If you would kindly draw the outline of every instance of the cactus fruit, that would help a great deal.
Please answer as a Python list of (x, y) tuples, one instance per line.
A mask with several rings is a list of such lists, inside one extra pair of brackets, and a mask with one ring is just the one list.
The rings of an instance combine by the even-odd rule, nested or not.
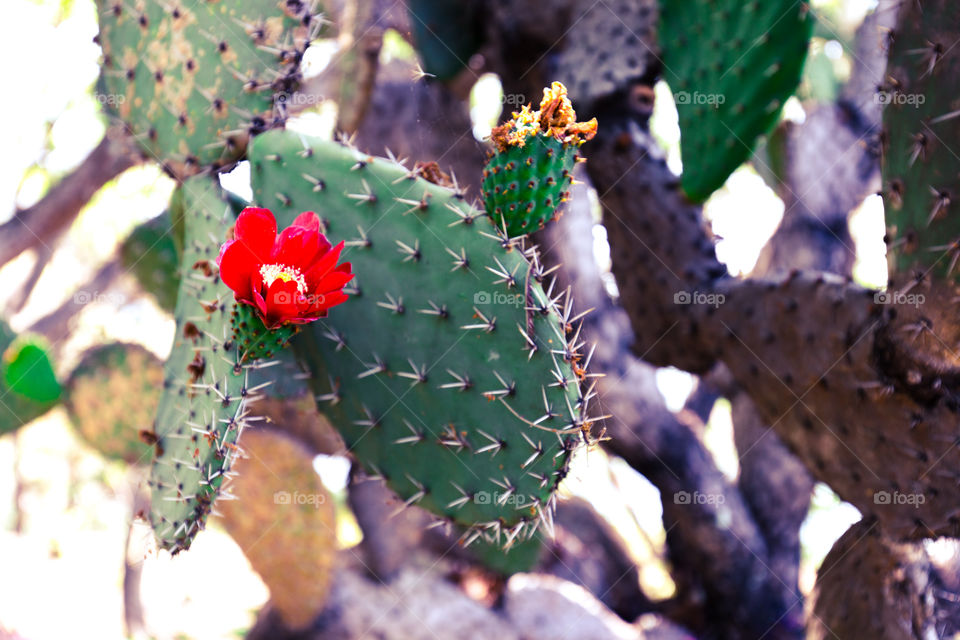
[(241, 362), (253, 362), (257, 360), (272, 358), (276, 354), (280, 353), (299, 329), (298, 325), (288, 324), (268, 330), (254, 308), (246, 304), (234, 304), (230, 314), (230, 319), (233, 341), (239, 346)]
[(265, 0), (246, 0), (234, 2), (183, 2), (179, 0), (140, 0), (134, 3), (114, 0), (97, 0), (100, 22), (99, 41), (103, 49), (103, 100), (124, 122), (146, 152), (157, 159), (175, 176), (182, 177), (227, 166), (243, 156), (249, 137), (285, 122), (284, 101), (300, 82), (299, 65), (303, 53), (321, 25), (313, 14), (313, 2)]
[[(42, 345), (27, 337), (18, 337), (5, 322), (0, 321), (0, 408), (0, 435), (13, 431), (41, 416), (54, 406), (59, 396), (59, 389), (49, 357), (46, 353), (37, 351)], [(25, 375), (28, 368), (34, 365), (36, 369), (29, 369), (29, 376)], [(22, 351), (24, 347), (29, 347), (26, 352)], [(14, 383), (12, 388), (7, 381)], [(37, 382), (33, 382), (35, 374)]]
[(960, 31), (960, 17), (951, 3), (939, 1), (922, 4), (904, 2), (895, 39), (892, 35), (885, 83), (879, 89), (877, 99), (885, 104), (883, 115), (883, 190), (891, 273), (902, 272), (915, 268), (922, 274), (932, 273), (956, 282), (960, 257), (960, 216), (956, 212), (956, 200), (960, 195), (960, 161), (945, 141), (957, 139), (960, 117), (955, 98), (960, 88), (960, 72), (955, 62), (959, 52), (951, 46)]
[(482, 21), (479, 16), (483, 3), (476, 0), (463, 0), (453, 3), (442, 0), (411, 0), (407, 3), (412, 34), (425, 72), (442, 80), (448, 80), (467, 67), (470, 59), (482, 44)]
[(750, 154), (758, 137), (767, 133), (777, 122), (782, 106), (798, 85), (814, 23), (807, 2), (791, 0), (660, 0), (660, 35), (665, 79), (673, 91), (679, 118), (683, 167), (681, 187), (693, 202), (705, 201)]
[(67, 381), (64, 403), (73, 424), (80, 436), (103, 456), (130, 464), (148, 463), (152, 449), (149, 443), (153, 440), (152, 424), (162, 392), (163, 364), (157, 357), (139, 345), (114, 343), (95, 347), (85, 353)]
[(294, 630), (307, 627), (322, 611), (329, 589), (337, 548), (335, 508), (313, 467), (313, 456), (295, 440), (273, 430), (257, 428), (245, 431), (240, 442), (245, 454), (236, 463), (237, 478), (230, 486), (236, 499), (219, 504), (225, 528), (243, 550), (249, 561), (270, 590), (270, 606), (279, 613), (286, 626)]
[(178, 273), (179, 256), (173, 233), (173, 220), (169, 210), (137, 226), (123, 242), (119, 249), (120, 260), (126, 270), (135, 276), (143, 289), (152, 295), (160, 308), (170, 313), (174, 312), (179, 284)]
[(485, 532), (507, 544), (530, 536), (540, 520), (549, 521), (556, 486), (566, 473), (573, 450), (581, 438), (589, 439), (588, 403), (594, 394), (586, 385), (585, 363), (569, 299), (541, 286), (543, 272), (535, 249), (500, 235), (487, 217), (464, 202), (460, 193), (425, 181), (399, 163), (374, 158), (342, 145), (277, 130), (256, 138), (250, 152), (255, 200), (273, 205), (281, 223), (307, 208), (322, 213), (324, 226), (339, 237), (352, 236), (343, 255), (352, 262), (357, 279), (350, 283), (352, 297), (328, 317), (306, 326), (291, 344), (309, 368), (320, 408), (341, 433), (349, 449), (370, 474), (382, 476), (406, 504), (416, 504), (470, 528), (468, 542)]
[(590, 0), (578, 0), (572, 3), (571, 19), (574, 26), (563, 38), (563, 49), (556, 58), (555, 76), (569, 88), (571, 98), (579, 109), (588, 109), (598, 100), (623, 90), (642, 79), (651, 77), (659, 67), (656, 46), (657, 0), (607, 0), (601, 3)]
[(173, 347), (164, 369), (163, 392), (155, 423), (156, 453), (151, 472), (152, 504), (150, 518), (160, 546), (175, 553), (188, 548), (194, 536), (202, 527), (234, 458), (237, 438), (248, 422), (246, 404), (257, 395), (246, 379), (250, 369), (261, 365), (240, 363), (238, 350), (231, 340), (229, 315), (234, 295), (219, 278), (217, 267), (218, 250), (234, 218), (230, 205), (222, 199), (217, 185), (208, 179), (198, 177), (184, 181), (180, 187), (183, 209), (184, 247), (180, 265), (180, 286), (175, 314), (176, 328)]
[(493, 130), (491, 138), (495, 146), (483, 171), (482, 195), (486, 210), (496, 224), (504, 228), (510, 238), (536, 231), (559, 214), (559, 206), (568, 199), (574, 164), (579, 158), (577, 151), (580, 145), (595, 136), (597, 125), (596, 118), (584, 123), (576, 123), (576, 115), (568, 98), (566, 88), (557, 81), (550, 88), (546, 89), (538, 111), (532, 111), (527, 104), (509, 120)]

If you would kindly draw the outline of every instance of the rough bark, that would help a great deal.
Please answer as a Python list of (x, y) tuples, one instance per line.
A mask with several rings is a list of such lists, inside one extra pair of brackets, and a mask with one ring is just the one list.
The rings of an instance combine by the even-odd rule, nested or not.
[(655, 385), (654, 369), (629, 353), (632, 345), (637, 350), (626, 313), (606, 294), (592, 250), (592, 222), (583, 197), (574, 196), (566, 213), (552, 226), (544, 243), (550, 259), (562, 264), (561, 283), (570, 285), (578, 308), (595, 310), (585, 318), (582, 334), (587, 341), (596, 344), (590, 369), (606, 375), (597, 384), (603, 413), (613, 416), (604, 422), (609, 438), (605, 448), (620, 456), (651, 481), (661, 492), (672, 575), (682, 596), (668, 608), (668, 615), (707, 637), (751, 638), (770, 631), (769, 637), (796, 637), (802, 622), (800, 610), (786, 616), (797, 597), (782, 588), (791, 574), (781, 578), (767, 565), (768, 552), (765, 541), (738, 489), (726, 480), (696, 434), (703, 431), (692, 412), (678, 418), (667, 409)]
[[(637, 338), (633, 350), (655, 364), (674, 365), (700, 374), (721, 360), (757, 405), (761, 415), (814, 474), (865, 513), (874, 514), (892, 536), (903, 538), (960, 534), (960, 492), (957, 487), (960, 450), (954, 447), (956, 414), (956, 363), (950, 347), (959, 343), (954, 292), (926, 281), (914, 291), (927, 297), (923, 311), (907, 305), (885, 304), (871, 292), (829, 274), (795, 272), (783, 278), (738, 280), (724, 276), (697, 208), (684, 201), (674, 176), (656, 156), (655, 145), (635, 115), (611, 110), (601, 115), (601, 134), (585, 149), (590, 175), (601, 196), (618, 286)], [(924, 505), (883, 504), (883, 491), (893, 495), (924, 494)]]

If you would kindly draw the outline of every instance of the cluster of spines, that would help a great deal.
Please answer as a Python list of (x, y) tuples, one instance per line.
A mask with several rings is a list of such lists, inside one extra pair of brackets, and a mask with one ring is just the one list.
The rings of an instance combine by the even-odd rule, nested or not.
[(163, 393), (154, 430), (155, 457), (149, 485), (153, 492), (151, 520), (161, 546), (174, 552), (186, 549), (213, 509), (213, 503), (224, 491), (224, 481), (231, 475), (230, 468), (239, 450), (236, 443), (243, 429), (260, 418), (251, 415), (247, 406), (270, 381), (251, 386), (249, 379), (252, 369), (273, 366), (274, 362), (242, 362), (232, 335), (228, 311), (232, 304), (232, 294), (220, 280), (214, 260), (232, 215), (230, 208), (221, 198), (214, 185), (201, 177), (185, 181), (185, 249), (182, 257), (180, 287), (176, 312), (177, 332), (174, 345), (164, 371)]
[(957, 181), (960, 163), (945, 142), (954, 134), (960, 113), (956, 108), (954, 96), (960, 85), (960, 79), (950, 58), (957, 56), (950, 46), (960, 28), (953, 15), (953, 7), (943, 2), (931, 2), (928, 7), (905, 3), (898, 21), (904, 26), (888, 36), (889, 61), (884, 82), (877, 89), (877, 99), (884, 104), (883, 131), (878, 135), (882, 164), (888, 252), (892, 274), (913, 271), (908, 277), (921, 280), (931, 273), (956, 281), (960, 262), (960, 227), (957, 216), (952, 213), (960, 186)]
[[(543, 403), (542, 412), (525, 417), (511, 405), (519, 383), (506, 370), (490, 367), (493, 383), (479, 383), (458, 366), (445, 366), (440, 379), (423, 358), (399, 356), (393, 362), (375, 349), (366, 356), (335, 323), (320, 323), (313, 337), (330, 345), (331, 352), (358, 359), (362, 364), (347, 378), (342, 371), (314, 371), (315, 397), (329, 416), (344, 410), (345, 390), (357, 380), (405, 381), (410, 393), (477, 393), (488, 403), (504, 407), (498, 418), (504, 422), (522, 421), (528, 429), (511, 446), (527, 449), (518, 460), (519, 471), (544, 498), (532, 494), (518, 495), (517, 484), (501, 472), (486, 479), (499, 509), (517, 503), (520, 517), (466, 522), (456, 519), (456, 512), (476, 500), (477, 488), (472, 491), (450, 478), (444, 491), (451, 499), (432, 505), (442, 513), (438, 525), (450, 517), (467, 527), (463, 542), (473, 542), (481, 536), (507, 544), (529, 538), (539, 525), (551, 529), (555, 487), (567, 475), (571, 452), (582, 442), (594, 442), (590, 433), (589, 403), (596, 395), (586, 370), (590, 354), (585, 354), (577, 325), (584, 314), (575, 314), (566, 292), (554, 293), (555, 284), (540, 288), (552, 271), (542, 268), (536, 249), (521, 238), (510, 238), (464, 201), (459, 190), (449, 191), (449, 198), (438, 197), (437, 189), (417, 181), (418, 173), (393, 158), (391, 176), (363, 175), (372, 165), (383, 167), (383, 162), (353, 149), (349, 173), (356, 173), (358, 189), (342, 187), (339, 195), (355, 209), (376, 204), (387, 205), (396, 216), (415, 216), (428, 230), (482, 224), (486, 226), (470, 230), (494, 243), (503, 251), (470, 251), (454, 242), (437, 249), (414, 237), (390, 237), (398, 264), (438, 270), (442, 254), (442, 273), (469, 272), (479, 279), (479, 274), (493, 275), (491, 284), (523, 298), (524, 320), (510, 327), (495, 311), (471, 304), (469, 316), (463, 314), (464, 303), (445, 304), (439, 296), (418, 296), (414, 303), (399, 290), (376, 292), (370, 275), (360, 267), (355, 296), (369, 296), (371, 311), (397, 318), (432, 317), (465, 333), (467, 337), (494, 334), (500, 347), (524, 349), (527, 362), (542, 350), (552, 363), (552, 371), (536, 393)], [(306, 174), (286, 167), (287, 182), (257, 177), (265, 167), (285, 166), (284, 155), (312, 156), (315, 150), (306, 144), (298, 151), (270, 146), (269, 153), (255, 153), (265, 138), (255, 144), (253, 155), (255, 192), (262, 198), (275, 197), (283, 208), (324, 207), (324, 202), (308, 203), (298, 195), (313, 194), (315, 185), (325, 185), (321, 192), (337, 185), (327, 162), (318, 165), (329, 170), (326, 175)], [(466, 452), (496, 460), (507, 447), (495, 430), (445, 425), (435, 431), (401, 418), (385, 445), (411, 447), (427, 442), (455, 453)], [(437, 487), (414, 477), (415, 472), (387, 474), (374, 462), (360, 458), (371, 477), (387, 480), (403, 499), (403, 507), (437, 499)], [(381, 414), (361, 397), (349, 422), (333, 419), (349, 443), (362, 441), (394, 419)], [(382, 246), (375, 229), (389, 213), (377, 218), (372, 227), (358, 226), (347, 244), (353, 251), (364, 252)], [(542, 318), (555, 314), (552, 330), (544, 334)], [(354, 223), (331, 214), (332, 224), (350, 228)], [(349, 328), (350, 303), (337, 310)], [(551, 460), (548, 472), (534, 463), (546, 457)], [(316, 348), (304, 346), (308, 357), (320, 358)], [(382, 190), (392, 191), (392, 202), (385, 202)], [(557, 440), (556, 445), (537, 436), (538, 432)], [(451, 214), (438, 219), (432, 210)], [(565, 399), (550, 398), (560, 389)], [(570, 419), (553, 427), (565, 413)], [(513, 253), (523, 260), (505, 259)]]

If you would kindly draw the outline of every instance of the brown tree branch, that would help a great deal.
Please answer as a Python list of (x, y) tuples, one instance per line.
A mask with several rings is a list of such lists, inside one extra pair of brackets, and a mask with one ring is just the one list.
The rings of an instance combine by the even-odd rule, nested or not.
[[(638, 337), (633, 350), (653, 362), (703, 372), (720, 359), (755, 402), (763, 418), (816, 476), (865, 513), (876, 515), (890, 535), (902, 538), (960, 534), (960, 449), (954, 448), (959, 372), (951, 349), (960, 342), (954, 292), (928, 282), (913, 291), (927, 296), (923, 309), (903, 304), (880, 304), (874, 293), (825, 274), (795, 273), (780, 279), (739, 281), (724, 276), (697, 208), (685, 202), (674, 177), (656, 155), (655, 146), (638, 118), (622, 112), (600, 113), (601, 135), (585, 148), (590, 175), (601, 196), (621, 298)], [(884, 504), (884, 495), (925, 495), (925, 504)]]
[(130, 140), (115, 129), (109, 129), (101, 142), (79, 166), (56, 185), (35, 205), (17, 212), (12, 219), (0, 225), (0, 267), (24, 251), (37, 247), (51, 247), (57, 236), (66, 230), (84, 206), (102, 186), (127, 169), (141, 162), (140, 156), (132, 151)]
[(584, 321), (582, 335), (587, 342), (596, 344), (590, 370), (605, 374), (597, 386), (603, 413), (613, 416), (604, 422), (610, 438), (605, 447), (623, 458), (660, 489), (672, 574), (681, 595), (667, 610), (671, 618), (710, 637), (753, 638), (769, 632), (768, 638), (799, 637), (802, 609), (790, 610), (797, 596), (783, 586), (786, 580), (769, 570), (767, 545), (738, 489), (726, 480), (696, 434), (703, 429), (691, 412), (677, 418), (667, 408), (656, 387), (653, 368), (629, 353), (633, 338), (628, 317), (606, 293), (592, 250), (592, 222), (586, 197), (577, 197), (576, 190), (566, 212), (544, 235), (548, 261), (562, 263), (561, 284), (570, 286), (578, 309), (594, 308)]

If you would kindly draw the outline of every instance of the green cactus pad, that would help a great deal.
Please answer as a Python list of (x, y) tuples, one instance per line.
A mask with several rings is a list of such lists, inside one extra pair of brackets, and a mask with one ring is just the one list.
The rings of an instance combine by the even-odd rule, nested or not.
[(814, 22), (807, 2), (794, 0), (660, 0), (660, 38), (664, 65), (663, 76), (673, 91), (679, 118), (683, 167), (681, 186), (691, 201), (702, 202), (724, 183), (729, 175), (750, 157), (757, 139), (773, 128), (784, 103), (798, 86)]
[(512, 238), (541, 229), (547, 221), (558, 217), (560, 205), (568, 198), (574, 165), (579, 158), (577, 148), (596, 133), (596, 120), (578, 124), (564, 85), (554, 82), (552, 87), (545, 90), (539, 111), (531, 111), (529, 105), (514, 113), (512, 119), (494, 129), (491, 137), (495, 147), (483, 171), (482, 195), (485, 208), (492, 220)]
[(168, 209), (160, 215), (137, 226), (124, 241), (119, 248), (120, 259), (125, 269), (136, 277), (142, 288), (153, 296), (160, 308), (172, 314), (174, 310), (179, 286), (178, 273), (179, 257), (174, 234), (173, 219)]
[(544, 532), (537, 531), (530, 538), (517, 542), (507, 549), (498, 544), (479, 539), (469, 545), (468, 552), (478, 562), (496, 573), (507, 576), (523, 572), (529, 572), (536, 566), (545, 550), (543, 538)]
[(284, 123), (285, 113), (282, 104), (299, 83), (299, 65), (303, 52), (320, 27), (311, 2), (267, 0), (185, 2), (181, 0), (139, 0), (135, 2), (97, 0), (100, 22), (99, 41), (103, 49), (103, 103), (124, 121), (148, 155), (159, 160), (171, 174), (181, 177), (226, 166), (242, 157), (250, 136)]
[(85, 353), (67, 381), (64, 402), (72, 423), (82, 438), (103, 456), (130, 464), (147, 464), (151, 458), (152, 425), (162, 391), (163, 363), (155, 355), (136, 344), (113, 343), (96, 347)]
[(173, 348), (164, 368), (163, 391), (154, 427), (156, 452), (151, 471), (152, 506), (150, 516), (160, 547), (175, 553), (188, 548), (197, 532), (203, 527), (236, 453), (236, 440), (247, 423), (246, 403), (256, 397), (247, 380), (249, 370), (258, 364), (240, 364), (238, 350), (231, 339), (230, 316), (234, 295), (219, 279), (217, 265), (219, 248), (234, 220), (233, 210), (222, 197), (216, 184), (204, 178), (191, 178), (181, 185), (184, 226), (184, 249), (180, 267), (180, 288), (175, 312), (176, 328)]
[(410, 0), (407, 4), (410, 17), (410, 26), (424, 71), (442, 80), (448, 80), (467, 67), (470, 59), (482, 44), (482, 3), (475, 0), (461, 0), (455, 3), (444, 0)]
[(902, 5), (898, 29), (890, 49), (885, 85), (880, 87), (876, 99), (885, 103), (883, 118), (886, 141), (882, 156), (883, 190), (891, 273), (915, 270), (957, 280), (960, 255), (960, 215), (957, 210), (960, 193), (960, 161), (951, 147), (960, 137), (960, 115), (956, 100), (960, 87), (959, 51), (951, 46), (960, 34), (960, 17), (953, 4), (941, 1), (923, 4), (923, 10), (913, 2)]
[(3, 353), (2, 365), (3, 381), (6, 388), (28, 399), (41, 404), (55, 403), (61, 396), (61, 387), (56, 377), (46, 341), (40, 337), (27, 335), (16, 338)]
[(375, 158), (340, 145), (287, 132), (270, 132), (253, 142), (251, 156), (255, 202), (273, 208), (281, 228), (305, 209), (319, 212), (331, 241), (347, 240), (344, 259), (351, 261), (356, 278), (348, 286), (349, 300), (303, 330), (291, 344), (309, 368), (320, 408), (341, 433), (350, 450), (371, 475), (381, 475), (403, 500), (509, 543), (527, 538), (541, 519), (550, 517), (555, 488), (566, 473), (573, 448), (590, 433), (587, 406), (592, 393), (582, 388), (585, 372), (569, 300), (561, 309), (562, 297), (541, 288), (542, 273), (535, 250), (501, 236), (487, 217), (464, 202), (460, 194), (426, 181), (397, 163)]
[(262, 359), (270, 358), (279, 353), (286, 347), (289, 341), (299, 330), (299, 326), (294, 324), (286, 324), (273, 329), (267, 329), (253, 306), (241, 303), (235, 303), (231, 312), (231, 325), (233, 339), (240, 351), (241, 362), (251, 362)]
[[(22, 345), (31, 343), (29, 338), (17, 338), (17, 334), (4, 322), (0, 319), (0, 353), (3, 357), (0, 361), (0, 435), (11, 432), (43, 415), (56, 404), (56, 397), (52, 398), (54, 387), (50, 380), (53, 372), (49, 357), (45, 352), (41, 357), (31, 348), (25, 356), (22, 352)], [(31, 390), (32, 380), (26, 376), (23, 367), (30, 360), (36, 365), (38, 376), (42, 381), (38, 390)], [(7, 379), (13, 381), (18, 389), (26, 389), (28, 393), (38, 393), (47, 400), (34, 399), (8, 386)], [(7, 366), (8, 358), (13, 364), (13, 371)], [(31, 378), (34, 371), (30, 371)], [(52, 383), (56, 383), (55, 376)], [(18, 341), (21, 347), (17, 346)]]

